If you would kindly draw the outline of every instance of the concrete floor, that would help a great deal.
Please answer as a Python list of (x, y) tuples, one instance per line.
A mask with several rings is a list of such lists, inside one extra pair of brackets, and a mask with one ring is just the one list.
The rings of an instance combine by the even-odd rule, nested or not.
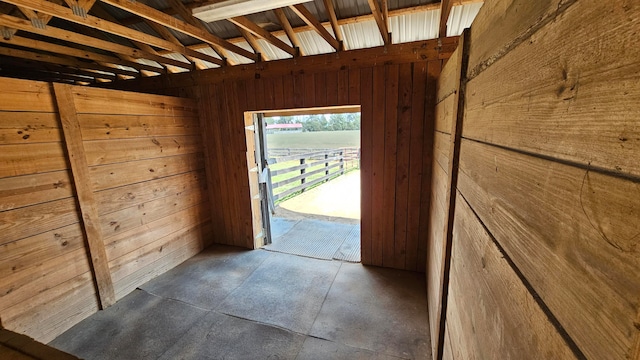
[(371, 267), (351, 263), (319, 260), (261, 250), (245, 251), (233, 247), (214, 246), (172, 270), (147, 283), (106, 310), (89, 317), (54, 340), (50, 345), (85, 359), (431, 359), (427, 320), (424, 274)]

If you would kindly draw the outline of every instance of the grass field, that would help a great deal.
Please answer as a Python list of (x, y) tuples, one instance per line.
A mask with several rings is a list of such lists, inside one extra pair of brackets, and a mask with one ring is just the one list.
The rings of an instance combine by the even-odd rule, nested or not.
[(345, 131), (328, 131), (310, 132), (288, 133), (283, 133), (267, 134), (267, 148), (330, 148), (353, 147), (360, 147), (360, 130), (347, 130)]

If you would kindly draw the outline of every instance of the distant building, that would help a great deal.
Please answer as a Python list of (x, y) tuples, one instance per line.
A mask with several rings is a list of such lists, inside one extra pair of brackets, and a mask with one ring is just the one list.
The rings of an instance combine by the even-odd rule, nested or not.
[(296, 124), (269, 124), (266, 126), (266, 130), (267, 134), (282, 132), (302, 132), (303, 130), (303, 125), (299, 123), (294, 123)]

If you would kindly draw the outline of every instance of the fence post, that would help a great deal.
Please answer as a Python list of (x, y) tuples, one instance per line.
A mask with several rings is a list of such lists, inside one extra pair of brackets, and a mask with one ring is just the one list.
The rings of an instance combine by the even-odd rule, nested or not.
[[(299, 170), (301, 175), (305, 174), (306, 170), (306, 168), (303, 168)], [(301, 158), (300, 161), (300, 165), (304, 165), (306, 160), (304, 159), (306, 158)], [(301, 178), (301, 184), (302, 186), (305, 182), (306, 178), (302, 177), (304, 178)], [(303, 192), (304, 192), (305, 189), (304, 188), (300, 191)]]
[[(328, 168), (329, 164), (328, 162), (325, 162), (325, 176), (328, 176), (329, 174), (329, 170)], [(325, 161), (327, 161), (328, 157), (328, 153), (325, 153), (324, 155)], [(326, 182), (329, 180), (327, 179), (324, 181)]]
[(339, 152), (340, 160), (340, 165), (339, 167), (340, 171), (340, 175), (343, 175), (344, 173), (344, 150), (342, 150)]

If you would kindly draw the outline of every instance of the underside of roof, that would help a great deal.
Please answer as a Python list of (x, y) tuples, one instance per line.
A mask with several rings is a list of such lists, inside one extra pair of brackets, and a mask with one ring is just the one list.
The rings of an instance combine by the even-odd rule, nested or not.
[(420, 0), (314, 0), (305, 3), (207, 23), (193, 16), (192, 10), (217, 2), (169, 0), (147, 0), (136, 2), (124, 0), (0, 0), (0, 76), (17, 77), (82, 84), (117, 81), (265, 61), (270, 61), (433, 39), (460, 35), (472, 22), (482, 5), (480, 0), (446, 0), (439, 2)]

